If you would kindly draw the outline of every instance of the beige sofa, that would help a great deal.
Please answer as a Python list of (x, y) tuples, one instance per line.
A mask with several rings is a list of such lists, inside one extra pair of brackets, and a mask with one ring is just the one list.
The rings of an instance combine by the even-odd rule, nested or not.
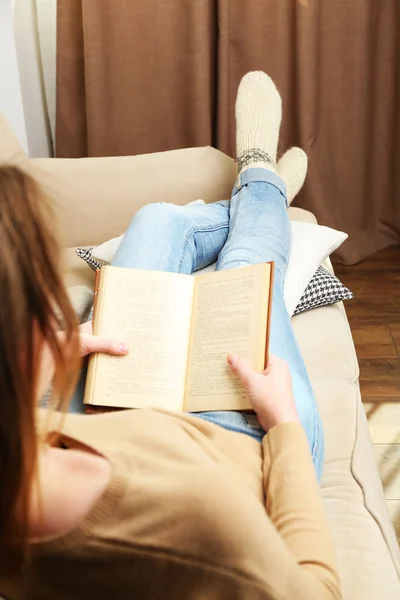
[[(400, 600), (400, 560), (398, 547), (381, 486), (358, 385), (358, 365), (350, 330), (343, 305), (339, 304), (298, 315), (293, 320), (294, 328), (306, 362), (322, 415), (326, 441), (326, 458), (321, 491), (334, 535), (344, 600)], [(229, 197), (235, 174), (235, 164), (230, 158), (211, 148), (192, 149), (132, 157), (88, 159), (45, 159), (27, 160), (6, 123), (0, 119), (0, 161), (12, 161), (29, 170), (40, 182), (53, 199), (60, 219), (66, 285), (93, 284), (93, 273), (75, 254), (74, 247), (98, 244), (123, 232), (139, 207), (150, 202), (164, 201), (181, 204), (200, 198), (210, 201)], [(314, 216), (300, 209), (290, 208), (291, 219), (315, 221)]]

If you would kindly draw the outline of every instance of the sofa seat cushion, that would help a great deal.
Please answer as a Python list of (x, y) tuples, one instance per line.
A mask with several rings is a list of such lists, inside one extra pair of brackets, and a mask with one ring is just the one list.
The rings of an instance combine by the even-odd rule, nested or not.
[(345, 314), (343, 303), (339, 303), (331, 306), (324, 307), (301, 313), (292, 319), (295, 334), (300, 346), (311, 381), (320, 379), (334, 377), (339, 380), (353, 382), (357, 381), (359, 374), (359, 369), (350, 327)]
[(325, 461), (322, 482), (322, 495), (333, 533), (344, 598), (366, 600), (394, 600), (400, 597), (400, 579), (399, 552), (388, 509), (382, 491), (364, 410), (357, 384), (337, 379), (332, 369), (331, 378), (313, 379), (313, 386), (321, 413), (325, 436)]

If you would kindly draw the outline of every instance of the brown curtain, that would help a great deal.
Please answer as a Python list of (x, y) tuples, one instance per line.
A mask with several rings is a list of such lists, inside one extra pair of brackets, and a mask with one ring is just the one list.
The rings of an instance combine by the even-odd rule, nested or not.
[(234, 156), (234, 104), (237, 87), (242, 75), (249, 70), (263, 69), (273, 77), (283, 97), (284, 116), (281, 137), (281, 151), (294, 144), (302, 146), (309, 155), (309, 176), (297, 204), (314, 212), (321, 223), (346, 231), (350, 238), (339, 251), (339, 258), (351, 264), (377, 250), (400, 241), (400, 4), (397, 0), (151, 0), (58, 0), (57, 73), (57, 113), (56, 146), (57, 156), (67, 157), (134, 154), (210, 144)]

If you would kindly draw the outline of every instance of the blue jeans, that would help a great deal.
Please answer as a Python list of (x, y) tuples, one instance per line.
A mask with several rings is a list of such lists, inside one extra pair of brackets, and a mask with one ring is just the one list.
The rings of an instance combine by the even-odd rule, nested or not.
[[(270, 342), (270, 352), (288, 361), (292, 377), (294, 395), (300, 418), (309, 440), (312, 457), (319, 480), (322, 473), (324, 454), (324, 445), (322, 425), (312, 389), (284, 301), (284, 284), (291, 247), (291, 229), (287, 211), (286, 190), (284, 182), (268, 169), (254, 168), (244, 172), (238, 179), (232, 193), (231, 201), (222, 201), (211, 204), (179, 207), (171, 204), (151, 204), (144, 207), (135, 215), (114, 257), (112, 264), (120, 267), (175, 272), (190, 274), (216, 261), (218, 270), (227, 269), (270, 261), (275, 261), (275, 273)], [(197, 413), (197, 417), (213, 422), (227, 429), (249, 435), (261, 442), (265, 432), (259, 426), (257, 421), (248, 413), (222, 411)]]

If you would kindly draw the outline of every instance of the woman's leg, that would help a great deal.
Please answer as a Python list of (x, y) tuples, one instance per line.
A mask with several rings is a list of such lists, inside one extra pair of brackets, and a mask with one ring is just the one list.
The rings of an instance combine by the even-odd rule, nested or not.
[[(285, 184), (274, 172), (273, 166), (276, 155), (271, 159), (274, 150), (268, 152), (258, 149), (267, 133), (262, 125), (255, 129), (261, 135), (246, 156), (254, 159), (247, 163), (248, 169), (243, 169), (234, 188), (230, 210), (227, 200), (210, 205), (178, 207), (166, 204), (157, 204), (144, 207), (134, 218), (113, 261), (115, 266), (190, 273), (215, 261), (219, 255), (217, 269), (231, 268), (271, 260), (275, 261), (275, 279), (270, 348), (271, 352), (287, 360), (291, 369), (295, 396), (301, 420), (307, 433), (318, 476), (321, 475), (323, 460), (323, 440), (321, 423), (308, 377), (293, 333), (283, 297), (283, 289), (290, 249), (290, 227), (286, 210)], [(234, 412), (215, 412), (211, 413), (197, 413), (197, 416), (213, 421), (228, 429), (245, 433), (261, 440), (264, 434), (254, 417)], [(286, 165), (290, 189), (300, 188), (305, 175), (293, 165)]]
[(229, 201), (222, 201), (211, 204), (204, 204), (180, 206), (162, 203), (148, 205), (139, 210), (133, 219), (112, 261), (113, 266), (190, 274), (216, 261), (220, 251), (223, 247), (228, 236), (229, 224)]
[[(275, 270), (270, 341), (270, 352), (288, 362), (292, 376), (294, 395), (300, 418), (308, 437), (317, 475), (321, 477), (323, 464), (323, 437), (321, 421), (310, 382), (293, 330), (284, 299), (284, 285), (291, 245), (291, 228), (287, 212), (285, 184), (277, 175), (266, 169), (257, 168), (248, 170), (241, 176), (240, 187), (234, 187), (230, 210), (230, 227), (228, 239), (218, 258), (217, 270), (228, 269), (262, 262), (275, 261)], [(264, 434), (263, 430), (255, 426), (254, 420), (243, 414), (231, 412), (209, 412), (199, 416), (232, 430), (250, 434), (257, 439), (261, 439)]]
[[(149, 205), (140, 210), (134, 218), (113, 261), (114, 266), (185, 273), (189, 274), (213, 262), (218, 258), (217, 269), (221, 270), (270, 261), (275, 261), (275, 275), (271, 325), (270, 352), (288, 361), (292, 374), (294, 394), (301, 421), (306, 431), (317, 472), (321, 476), (323, 460), (323, 437), (319, 415), (309, 380), (293, 331), (284, 300), (284, 282), (290, 254), (291, 230), (287, 209), (285, 184), (278, 175), (265, 168), (253, 168), (245, 171), (233, 190), (231, 202), (225, 201), (213, 204), (179, 207), (163, 204)], [(227, 429), (250, 435), (260, 441), (265, 434), (252, 414), (229, 411), (212, 412), (196, 413), (198, 417), (211, 421)], [(286, 174), (295, 188), (301, 187), (305, 175), (297, 169), (297, 162), (286, 166)], [(306, 169), (306, 162), (301, 166)]]
[[(236, 105), (238, 161), (240, 172), (232, 194), (228, 238), (218, 258), (217, 269), (228, 269), (256, 263), (275, 261), (275, 272), (270, 341), (270, 352), (287, 361), (291, 371), (294, 395), (300, 418), (309, 440), (312, 456), (318, 477), (322, 474), (324, 454), (324, 444), (321, 420), (307, 372), (293, 330), (284, 299), (284, 285), (291, 247), (291, 229), (287, 211), (286, 186), (275, 170), (276, 153), (281, 115), (280, 97), (272, 81), (265, 74), (251, 73), (244, 77), (240, 86)], [(253, 419), (249, 422), (245, 414), (229, 412), (203, 413), (202, 417), (228, 428), (250, 434), (260, 440), (265, 432), (255, 427)], [(291, 174), (299, 177), (299, 188), (305, 177), (295, 163)], [(293, 186), (293, 176), (290, 180)]]

